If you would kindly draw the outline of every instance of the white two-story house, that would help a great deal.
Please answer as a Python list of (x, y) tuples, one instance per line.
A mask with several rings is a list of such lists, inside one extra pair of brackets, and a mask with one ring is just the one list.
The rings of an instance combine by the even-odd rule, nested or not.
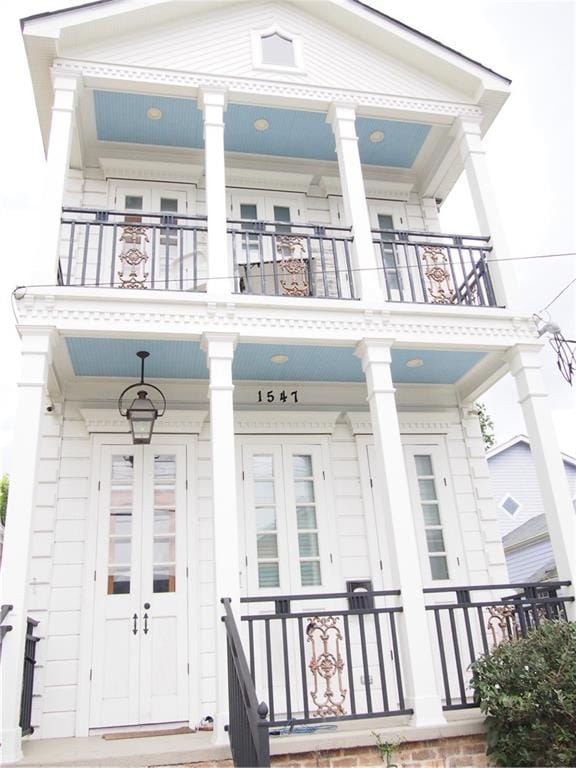
[[(269, 725), (329, 723), (392, 718), (410, 733), (456, 733), (452, 710), (473, 707), (465, 671), (470, 660), (491, 642), (483, 611), (490, 599), (498, 609), (507, 572), (474, 400), (508, 371), (516, 378), (558, 570), (554, 608), (570, 617), (576, 564), (572, 507), (540, 372), (540, 343), (533, 322), (516, 310), (504, 228), (493, 198), (482, 139), (509, 95), (509, 79), (357, 0), (258, 0), (250, 1), (102, 0), (22, 20), (22, 27), (46, 153), (47, 183), (40, 252), (27, 255), (14, 304), (22, 344), (18, 418), (2, 571), (3, 634), (2, 655), (2, 748), (5, 762), (18, 762), (26, 743), (123, 729), (192, 727), (211, 716), (215, 745), (244, 733), (261, 734)], [(441, 232), (437, 212), (460, 175), (466, 173), (482, 235)], [(36, 653), (35, 666), (24, 662), (26, 635)]]

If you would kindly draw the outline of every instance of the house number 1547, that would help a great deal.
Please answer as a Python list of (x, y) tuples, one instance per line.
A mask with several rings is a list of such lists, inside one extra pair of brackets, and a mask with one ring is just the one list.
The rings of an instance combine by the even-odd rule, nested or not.
[(278, 402), (285, 403), (289, 401), (294, 403), (298, 403), (298, 391), (295, 390), (288, 393), (284, 390), (278, 393), (277, 391), (271, 390), (266, 391), (258, 390), (258, 402), (261, 403), (267, 402), (268, 403)]

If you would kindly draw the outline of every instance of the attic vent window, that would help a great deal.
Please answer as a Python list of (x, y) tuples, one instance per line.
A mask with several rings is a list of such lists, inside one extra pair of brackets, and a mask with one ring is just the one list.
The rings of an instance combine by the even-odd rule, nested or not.
[(276, 32), (261, 36), (262, 62), (265, 65), (289, 67), (295, 67), (296, 63), (294, 47), (294, 41), (290, 38)]
[(513, 516), (519, 509), (520, 505), (512, 496), (508, 495), (501, 503), (501, 507), (510, 515)]

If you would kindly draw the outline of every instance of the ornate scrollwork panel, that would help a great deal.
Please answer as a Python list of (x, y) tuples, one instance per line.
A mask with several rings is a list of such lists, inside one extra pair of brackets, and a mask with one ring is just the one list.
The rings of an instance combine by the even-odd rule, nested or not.
[(146, 270), (146, 265), (149, 257), (146, 252), (146, 244), (149, 240), (147, 233), (147, 228), (143, 226), (130, 225), (122, 228), (122, 233), (119, 239), (122, 244), (122, 249), (119, 255), (120, 267), (118, 274), (122, 288), (133, 289), (147, 289), (145, 284), (149, 274)]
[(455, 297), (455, 292), (452, 285), (450, 273), (447, 265), (449, 257), (444, 248), (435, 246), (426, 245), (420, 248), (421, 259), (424, 265), (424, 273), (428, 282), (427, 291), (432, 303), (445, 304), (452, 304)]
[(515, 607), (511, 605), (503, 605), (499, 606), (488, 606), (487, 609), (489, 616), (486, 627), (492, 638), (492, 648), (496, 647), (502, 643), (507, 642), (520, 636), (520, 630)]
[(280, 270), (280, 284), (284, 295), (295, 296), (309, 296), (308, 255), (305, 246), (305, 238), (297, 235), (278, 235), (276, 239), (276, 250), (279, 257), (278, 262)]
[(310, 695), (317, 711), (311, 713), (313, 717), (319, 717), (344, 716), (346, 712), (343, 706), (348, 692), (343, 685), (343, 677), (344, 663), (341, 652), (342, 635), (338, 625), (339, 617), (325, 616), (321, 617), (309, 617), (306, 631), (307, 641), (311, 646), (311, 657), (308, 665), (313, 679), (313, 685), (310, 691)]

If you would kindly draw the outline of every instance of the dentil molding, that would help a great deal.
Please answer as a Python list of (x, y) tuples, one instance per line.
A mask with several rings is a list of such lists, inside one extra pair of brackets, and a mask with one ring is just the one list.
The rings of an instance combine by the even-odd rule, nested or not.
[[(398, 413), (401, 434), (447, 434), (452, 426), (460, 424), (457, 410), (453, 412), (429, 413)], [(366, 411), (346, 411), (345, 416), (353, 435), (373, 435), (373, 427), (370, 413)]]
[[(168, 412), (156, 422), (154, 434), (199, 434), (207, 417), (207, 411), (183, 410)], [(107, 432), (120, 433), (130, 433), (130, 427), (126, 418), (121, 416), (117, 410), (111, 409), (79, 409), (89, 433)]]
[(329, 435), (333, 434), (336, 422), (341, 411), (289, 411), (283, 412), (249, 411), (238, 411), (234, 413), (235, 434), (325, 434)]

